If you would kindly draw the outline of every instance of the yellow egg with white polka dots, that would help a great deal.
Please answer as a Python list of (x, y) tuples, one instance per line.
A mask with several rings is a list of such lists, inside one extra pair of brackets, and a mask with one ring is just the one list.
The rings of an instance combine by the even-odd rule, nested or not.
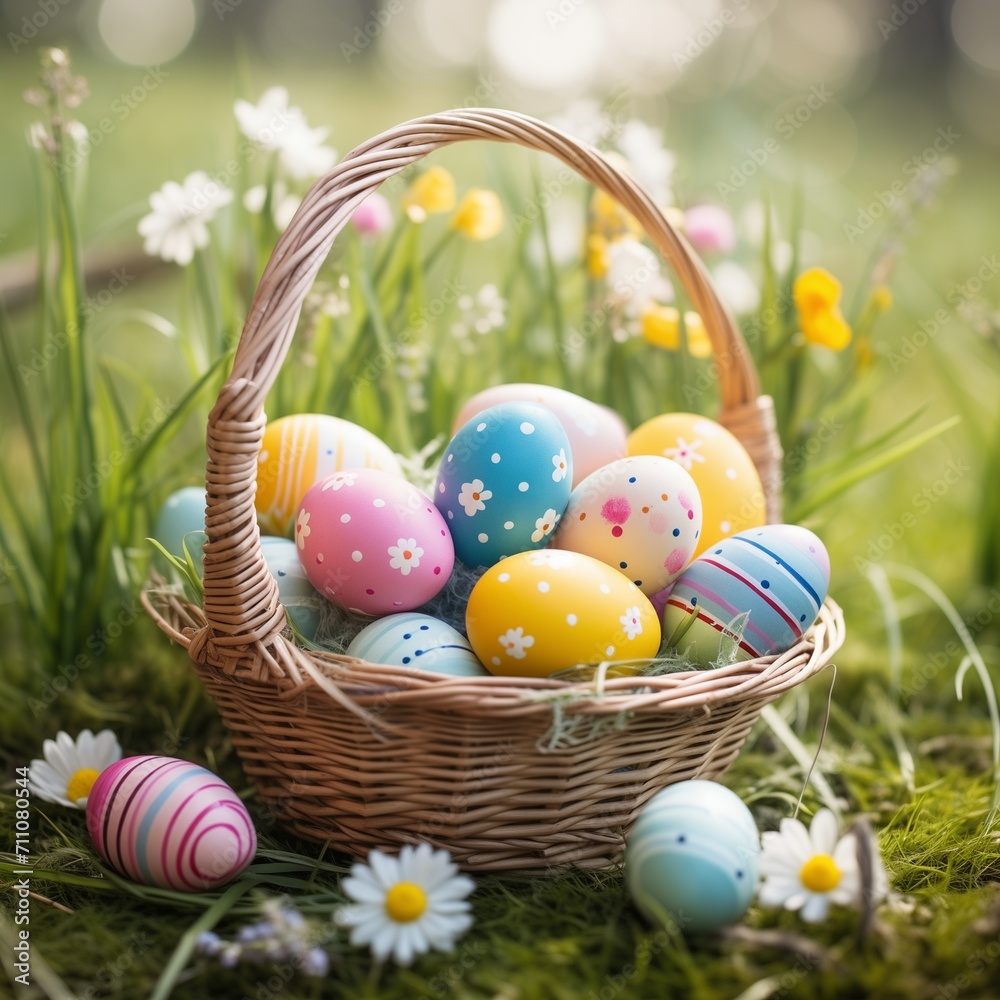
[(468, 641), (483, 664), (494, 674), (541, 677), (578, 665), (592, 665), (604, 662), (646, 661), (658, 654), (661, 636), (659, 617), (649, 599), (620, 572), (595, 558), (572, 551), (545, 549), (514, 554), (489, 568), (475, 585), (468, 602), (466, 618)]
[(698, 414), (686, 413), (671, 413), (658, 416), (642, 424), (629, 435), (627, 450), (629, 455), (656, 455), (671, 459), (686, 469), (697, 484), (702, 503), (702, 529), (694, 553), (695, 559), (721, 539), (766, 523), (766, 502), (761, 480), (753, 461), (739, 440), (728, 430), (718, 423)]

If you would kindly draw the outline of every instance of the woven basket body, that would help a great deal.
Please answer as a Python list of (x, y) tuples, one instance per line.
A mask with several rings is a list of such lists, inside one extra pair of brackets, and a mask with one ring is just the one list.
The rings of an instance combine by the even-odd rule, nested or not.
[(844, 639), (842, 614), (829, 600), (810, 634), (786, 654), (743, 662), (718, 670), (635, 678), (607, 678), (574, 684), (546, 679), (449, 677), (301, 650), (285, 632), (285, 614), (261, 553), (254, 501), (257, 460), (265, 423), (263, 403), (288, 349), (305, 296), (333, 240), (358, 205), (386, 179), (439, 147), (473, 138), (514, 143), (551, 153), (616, 199), (636, 217), (672, 268), (704, 321), (714, 349), (722, 406), (718, 419), (740, 438), (761, 471), (771, 520), (779, 520), (780, 452), (770, 399), (762, 397), (747, 349), (696, 255), (639, 186), (592, 149), (543, 123), (508, 111), (454, 111), (408, 122), (359, 146), (313, 187), (278, 243), (259, 284), (228, 379), (209, 418), (203, 608), (152, 585), (142, 599), (162, 630), (185, 647), (221, 713), (248, 775), (280, 822), (303, 837), (355, 855), (424, 840), (446, 848), (466, 870), (520, 870), (610, 866), (620, 861), (625, 837), (647, 799), (669, 783), (690, 778), (717, 778), (734, 759), (763, 706), (825, 666)]

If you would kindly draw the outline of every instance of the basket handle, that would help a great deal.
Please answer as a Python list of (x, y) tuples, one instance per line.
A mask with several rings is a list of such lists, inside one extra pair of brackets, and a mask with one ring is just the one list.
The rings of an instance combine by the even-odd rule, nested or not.
[(311, 188), (276, 246), (262, 276), (244, 326), (231, 373), (209, 417), (207, 433), (207, 499), (204, 562), (204, 608), (216, 662), (224, 662), (249, 644), (269, 644), (285, 625), (284, 612), (261, 552), (254, 503), (258, 457), (265, 425), (264, 402), (291, 343), (303, 302), (334, 240), (359, 205), (387, 179), (437, 149), (458, 142), (479, 139), (517, 144), (553, 155), (615, 199), (635, 217), (676, 274), (695, 309), (701, 314), (713, 349), (722, 405), (720, 419), (744, 444), (760, 470), (771, 520), (780, 520), (780, 452), (771, 397), (760, 397), (758, 377), (751, 356), (733, 319), (717, 296), (705, 267), (685, 239), (673, 229), (647, 193), (594, 148), (534, 118), (502, 109), (455, 110), (411, 120), (362, 143)]

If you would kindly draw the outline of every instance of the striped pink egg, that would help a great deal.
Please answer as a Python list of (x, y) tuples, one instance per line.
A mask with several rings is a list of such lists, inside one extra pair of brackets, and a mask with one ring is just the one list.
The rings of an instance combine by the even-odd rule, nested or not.
[(125, 758), (104, 770), (92, 788), (87, 805), (87, 826), (97, 851), (112, 868), (134, 881), (175, 890), (192, 892), (210, 890), (233, 879), (250, 864), (256, 852), (256, 832), (246, 807), (229, 785), (212, 772), (196, 764), (169, 757), (148, 755)]

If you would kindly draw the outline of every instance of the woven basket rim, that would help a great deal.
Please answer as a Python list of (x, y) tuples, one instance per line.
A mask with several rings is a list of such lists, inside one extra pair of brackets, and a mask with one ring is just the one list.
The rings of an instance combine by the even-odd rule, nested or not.
[[(761, 395), (754, 363), (734, 319), (723, 305), (700, 258), (633, 177), (594, 148), (529, 115), (495, 109), (463, 109), (418, 118), (395, 127), (359, 145), (312, 187), (276, 246), (260, 280), (237, 347), (232, 370), (209, 417), (207, 432), (206, 507), (202, 608), (142, 598), (160, 628), (185, 645), (194, 661), (243, 678), (275, 683), (288, 692), (313, 684), (338, 701), (349, 700), (343, 685), (393, 682), (397, 698), (419, 700), (423, 691), (489, 693), (491, 704), (506, 700), (510, 691), (568, 691), (573, 682), (514, 678), (466, 678), (458, 685), (395, 668), (305, 651), (288, 636), (285, 612), (262, 554), (254, 500), (258, 455), (265, 425), (264, 400), (287, 353), (304, 299), (337, 234), (347, 223), (355, 208), (387, 179), (438, 148), (478, 138), (515, 144), (552, 154), (622, 204), (634, 216), (675, 273), (704, 320), (713, 349), (723, 410), (719, 417), (743, 441), (762, 474), (771, 520), (780, 503), (780, 448), (770, 398)], [(789, 687), (822, 666), (844, 639), (840, 609), (829, 601), (814, 631), (780, 657), (746, 661), (743, 667), (713, 672), (718, 697), (757, 695), (759, 686)], [(656, 690), (652, 701), (678, 699), (678, 683), (702, 685), (704, 680), (644, 677), (642, 686)], [(606, 679), (600, 700), (635, 701), (638, 696), (625, 694), (628, 679)], [(350, 678), (335, 665), (350, 661)]]

